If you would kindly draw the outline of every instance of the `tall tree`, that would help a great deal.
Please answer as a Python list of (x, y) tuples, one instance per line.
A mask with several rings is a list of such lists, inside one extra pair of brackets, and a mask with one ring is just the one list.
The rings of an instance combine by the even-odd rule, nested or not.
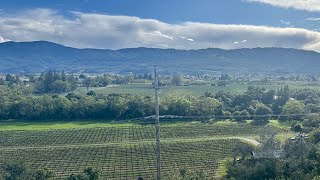
[(287, 117), (287, 119), (294, 120), (301, 120), (302, 116), (301, 114), (303, 114), (305, 110), (305, 104), (297, 100), (289, 100), (284, 106), (282, 110), (282, 114), (286, 115)]

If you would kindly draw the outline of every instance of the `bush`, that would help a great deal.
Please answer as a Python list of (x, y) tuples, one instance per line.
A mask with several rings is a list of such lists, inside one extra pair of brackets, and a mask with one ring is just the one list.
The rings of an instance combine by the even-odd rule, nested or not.
[(314, 144), (318, 144), (320, 141), (320, 129), (315, 129), (317, 130), (313, 130), (309, 135), (310, 135), (310, 141)]
[(272, 110), (268, 107), (264, 105), (259, 105), (255, 111), (255, 113), (254, 111), (255, 116), (254, 120), (257, 121), (264, 121), (262, 122), (269, 121), (271, 118), (272, 114)]
[(239, 111), (235, 111), (232, 115), (234, 120), (237, 121), (242, 121), (243, 119), (243, 118), (239, 116), (241, 116), (241, 112)]
[(96, 93), (95, 92), (91, 90), (92, 91), (90, 91), (86, 94), (89, 96), (96, 96)]
[(239, 122), (242, 121), (249, 119), (250, 115), (248, 112), (249, 111), (244, 110), (242, 111), (235, 111), (232, 115), (234, 120)]
[(301, 132), (302, 130), (302, 125), (298, 122), (294, 122), (291, 127), (291, 130), (295, 132)]
[(311, 114), (307, 115), (303, 121), (303, 126), (308, 127), (318, 128), (320, 124), (320, 115), (316, 113)]

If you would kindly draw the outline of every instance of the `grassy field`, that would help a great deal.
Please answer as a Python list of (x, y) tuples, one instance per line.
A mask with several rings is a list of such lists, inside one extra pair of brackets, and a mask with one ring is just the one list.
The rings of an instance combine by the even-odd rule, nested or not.
[[(213, 86), (207, 85), (191, 85), (189, 86), (169, 86), (161, 87), (161, 92), (160, 96), (173, 95), (183, 95), (190, 94), (198, 96), (204, 95), (205, 92), (218, 93), (216, 92), (223, 91), (228, 92), (236, 94), (240, 94), (246, 91), (249, 85), (232, 85), (224, 87)], [(95, 92), (99, 94), (109, 94), (114, 93), (125, 94), (144, 95), (148, 95), (152, 96), (154, 92), (151, 84), (131, 84), (127, 85), (115, 85), (108, 87), (90, 88), (89, 91), (93, 90)], [(275, 82), (271, 85), (252, 85), (258, 87), (263, 87), (269, 90), (273, 89), (276, 90), (285, 85), (289, 85), (290, 88), (295, 89), (301, 89), (308, 88), (313, 89), (320, 90), (320, 85), (318, 84), (306, 82), (285, 81), (281, 82)], [(82, 87), (77, 89), (77, 93), (81, 94), (85, 94), (88, 92), (86, 88)]]
[[(135, 179), (140, 175), (148, 179), (154, 179), (155, 171), (155, 127), (151, 125), (134, 122), (119, 123), (115, 122), (97, 122), (93, 123), (87, 122), (58, 122), (54, 123), (44, 122), (27, 123), (10, 121), (0, 123), (0, 164), (11, 162), (24, 162), (30, 165), (34, 169), (46, 167), (54, 172), (57, 179), (61, 179), (73, 173), (77, 173), (86, 167), (90, 166), (101, 171), (102, 179)], [(168, 179), (181, 168), (202, 170), (212, 177), (216, 177), (224, 173), (223, 170), (224, 163), (230, 158), (237, 143), (250, 143), (255, 145), (259, 144), (255, 140), (259, 134), (263, 132), (266, 128), (271, 128), (276, 131), (279, 135), (286, 136), (293, 134), (284, 125), (273, 122), (266, 126), (255, 126), (248, 123), (219, 122), (211, 124), (205, 124), (190, 121), (184, 123), (180, 122), (176, 123), (163, 123), (161, 129), (162, 145), (162, 167), (163, 178)]]
[[(204, 95), (205, 92), (218, 93), (216, 92), (222, 91), (239, 94), (244, 92), (246, 91), (248, 86), (244, 85), (221, 87), (206, 85), (194, 85), (192, 86), (171, 86), (161, 87), (161, 91), (160, 96), (173, 95), (183, 95), (190, 94), (199, 96)], [(109, 87), (93, 88), (89, 89), (89, 91), (92, 90), (97, 93), (100, 94), (107, 94), (116, 93), (123, 94), (146, 95), (152, 96), (154, 93), (153, 88), (152, 90), (152, 85), (138, 84), (130, 84), (128, 85), (121, 85)], [(81, 94), (85, 94), (88, 92), (86, 88), (79, 88), (77, 92)], [(276, 89), (282, 86), (271, 86), (273, 87), (268, 87), (271, 89)]]
[[(0, 131), (18, 131), (45, 130), (66, 129), (89, 128), (97, 128), (120, 127), (141, 127), (150, 125), (151, 121), (146, 121), (140, 120), (130, 121), (120, 120), (122, 121), (110, 120), (96, 120), (62, 121), (61, 120), (57, 121), (30, 121), (6, 120), (2, 120), (0, 123)], [(182, 119), (177, 120), (173, 119), (161, 119), (161, 125), (170, 126), (193, 125), (198, 124), (202, 124), (201, 122), (192, 120)], [(291, 122), (280, 122), (277, 120), (270, 120), (269, 124), (277, 127), (278, 128), (285, 129), (289, 130), (291, 126)], [(210, 122), (215, 125), (222, 126), (232, 126), (243, 125), (243, 123), (238, 123), (233, 121), (226, 120), (222, 121), (216, 121)], [(245, 124), (252, 124), (253, 120), (248, 120)]]
[(14, 121), (9, 120), (7, 121), (0, 121), (0, 131), (24, 130), (45, 130), (64, 129), (83, 128), (87, 128), (108, 127), (120, 127), (124, 126), (127, 127), (137, 125), (137, 123), (124, 122), (122, 123), (114, 121), (106, 121), (108, 122), (102, 121), (66, 121), (68, 122), (60, 121), (52, 121), (34, 122)]

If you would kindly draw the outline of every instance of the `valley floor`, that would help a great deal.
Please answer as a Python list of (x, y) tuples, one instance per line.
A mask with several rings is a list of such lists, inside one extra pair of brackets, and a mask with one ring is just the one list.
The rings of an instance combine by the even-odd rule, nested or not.
[[(21, 122), (7, 121), (0, 124), (0, 164), (16, 162), (24, 162), (34, 169), (44, 168), (45, 167), (54, 172), (57, 179), (64, 178), (73, 173), (78, 173), (87, 167), (91, 167), (100, 171), (102, 179), (135, 179), (140, 175), (147, 179), (153, 179), (156, 173), (155, 160), (155, 129), (153, 125), (143, 125), (131, 122), (123, 123), (110, 122), (108, 123), (99, 122), (93, 123), (85, 122), (31, 123), (25, 123)], [(275, 126), (275, 121), (266, 126), (254, 126), (247, 123), (238, 124), (234, 123), (219, 122), (211, 124), (203, 124), (191, 121), (186, 123), (163, 123), (161, 130), (162, 173), (164, 178), (169, 179), (179, 172), (179, 169), (184, 168), (192, 170), (203, 170), (209, 177), (215, 177), (225, 174), (223, 166), (232, 155), (234, 149), (238, 143), (249, 143), (255, 146), (259, 144), (257, 137), (267, 129), (273, 129), (282, 137), (290, 138), (292, 134), (288, 129), (279, 125)]]

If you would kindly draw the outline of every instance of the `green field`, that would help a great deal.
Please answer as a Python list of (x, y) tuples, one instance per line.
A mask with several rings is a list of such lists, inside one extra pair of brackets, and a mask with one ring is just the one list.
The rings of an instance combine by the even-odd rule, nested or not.
[[(224, 87), (219, 87), (207, 85), (194, 85), (192, 86), (171, 86), (161, 87), (161, 91), (160, 96), (175, 95), (180, 96), (178, 95), (183, 95), (190, 94), (199, 96), (204, 95), (205, 92), (218, 93), (216, 92), (223, 91), (239, 94), (245, 92), (247, 90), (247, 86), (245, 85), (230, 86)], [(127, 85), (119, 85), (110, 87), (92, 88), (88, 90), (92, 90), (98, 94), (107, 94), (116, 93), (123, 94), (146, 95), (152, 96), (154, 94), (154, 90), (152, 89), (152, 85), (138, 84), (131, 84)], [(87, 93), (88, 92), (86, 88), (78, 88), (78, 93), (83, 94)], [(281, 86), (273, 86), (269, 88), (271, 89), (275, 89)]]
[[(238, 94), (244, 93), (249, 85), (245, 84), (243, 85), (240, 84), (236, 85), (231, 85), (224, 87), (213, 86), (207, 85), (201, 85), (179, 86), (165, 86), (161, 87), (161, 92), (160, 96), (173, 95), (183, 95), (190, 94), (198, 96), (204, 95), (205, 92), (210, 92), (214, 94), (220, 91), (228, 92)], [(126, 85), (113, 85), (109, 87), (88, 88), (90, 92), (92, 90), (99, 94), (109, 94), (113, 93), (126, 94), (143, 95), (147, 95), (152, 96), (154, 92), (151, 84), (130, 84)], [(279, 81), (271, 83), (273, 85), (251, 85), (258, 87), (263, 87), (269, 90), (273, 89), (276, 90), (285, 85), (289, 85), (290, 88), (295, 89), (302, 89), (307, 88), (319, 90), (320, 83), (301, 82), (291, 81)], [(80, 94), (85, 94), (88, 92), (86, 88), (80, 86), (76, 92)]]
[(123, 122), (123, 123), (115, 121), (63, 121), (48, 121), (34, 122), (14, 121), (9, 120), (7, 121), (0, 121), (0, 131), (24, 130), (45, 130), (64, 129), (83, 128), (87, 128), (108, 127), (120, 127), (125, 126), (125, 127), (138, 125), (137, 123)]
[[(0, 164), (12, 162), (25, 162), (35, 169), (46, 167), (55, 173), (57, 179), (64, 178), (72, 173), (78, 173), (86, 167), (90, 166), (100, 171), (102, 179), (135, 179), (140, 175), (148, 179), (153, 179), (156, 173), (155, 162), (155, 127), (152, 125), (142, 125), (138, 123), (107, 123), (99, 122), (91, 124), (87, 122), (59, 123), (35, 123), (3, 122), (0, 126)], [(231, 155), (237, 143), (250, 143), (257, 146), (256, 137), (267, 128), (271, 128), (276, 131), (279, 135), (290, 136), (291, 132), (280, 125), (274, 126), (256, 126), (245, 123), (240, 124), (220, 122), (212, 124), (202, 124), (198, 122), (189, 122), (187, 123), (164, 123), (161, 128), (162, 145), (162, 174), (164, 179), (168, 179), (181, 168), (192, 169), (190, 170), (200, 169), (207, 173), (210, 177), (216, 177), (222, 174), (224, 163)]]

